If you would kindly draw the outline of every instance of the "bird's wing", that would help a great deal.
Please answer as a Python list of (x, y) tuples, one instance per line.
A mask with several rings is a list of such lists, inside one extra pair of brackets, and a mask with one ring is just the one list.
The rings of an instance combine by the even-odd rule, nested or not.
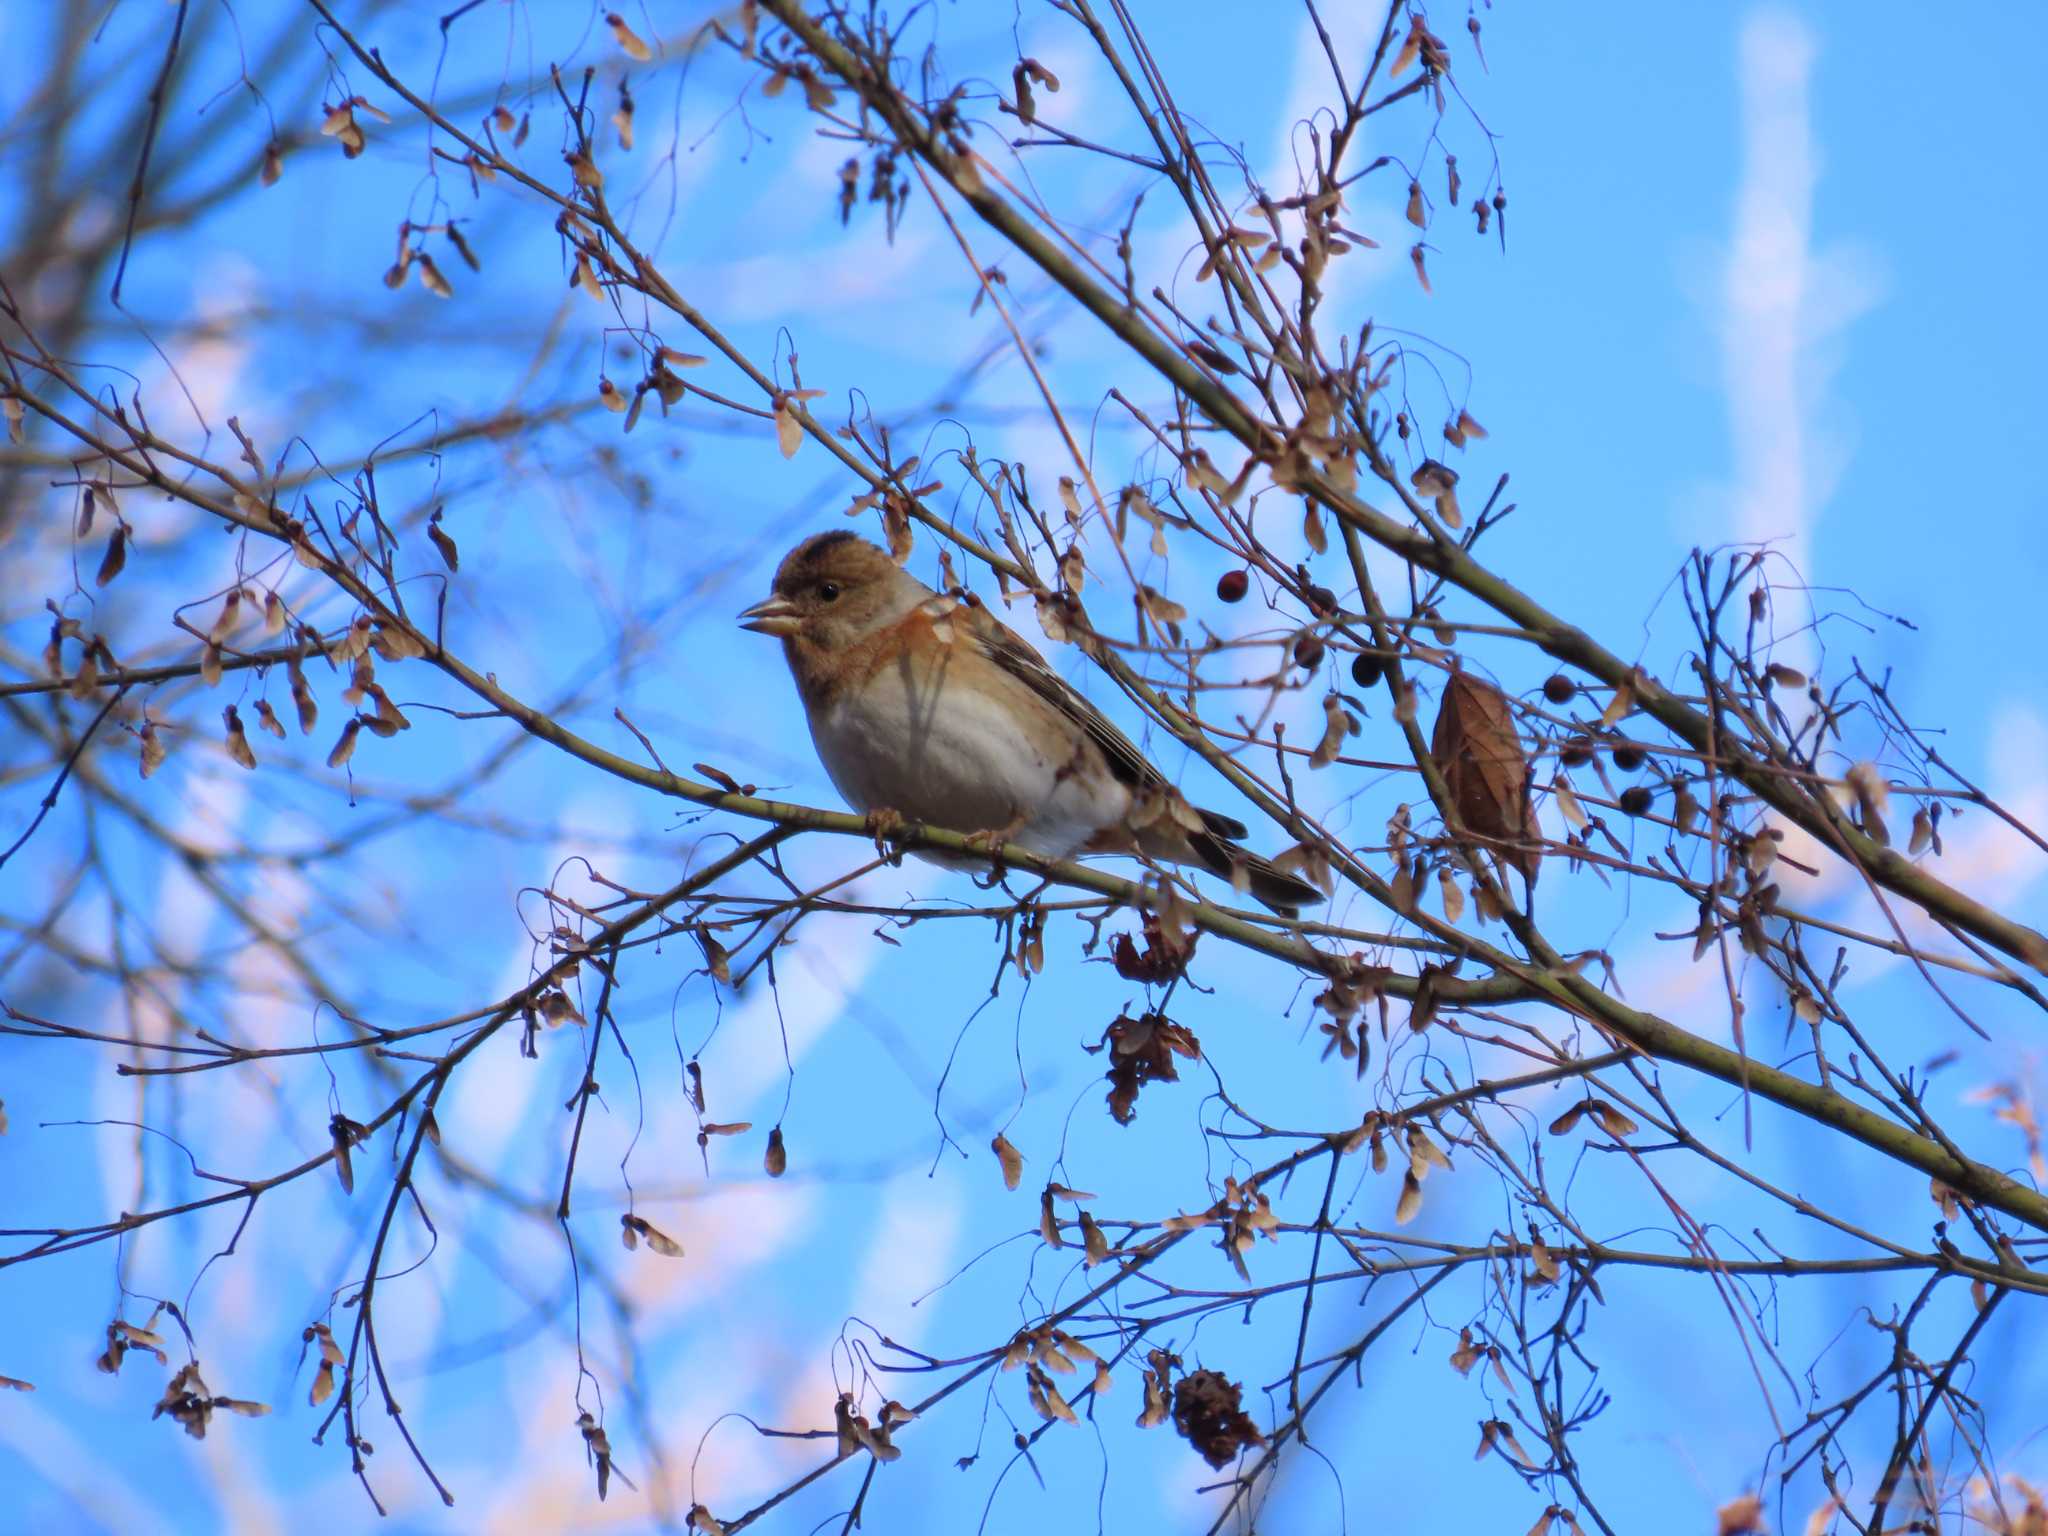
[[(986, 657), (1083, 730), (1088, 739), (1102, 751), (1114, 778), (1136, 790), (1178, 792), (1140, 749), (1080, 693), (1053, 671), (1031, 645), (978, 604), (968, 627), (978, 647)], [(1248, 834), (1245, 825), (1213, 811), (1198, 811), (1209, 831), (1223, 838), (1242, 838)]]

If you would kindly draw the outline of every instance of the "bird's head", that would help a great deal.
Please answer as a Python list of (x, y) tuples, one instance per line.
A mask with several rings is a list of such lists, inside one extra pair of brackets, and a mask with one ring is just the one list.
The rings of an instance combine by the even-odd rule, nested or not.
[(903, 616), (932, 595), (930, 590), (898, 566), (884, 550), (850, 532), (835, 531), (813, 536), (788, 553), (777, 570), (771, 596), (739, 615), (742, 628), (783, 638), (795, 650), (838, 651), (858, 643)]

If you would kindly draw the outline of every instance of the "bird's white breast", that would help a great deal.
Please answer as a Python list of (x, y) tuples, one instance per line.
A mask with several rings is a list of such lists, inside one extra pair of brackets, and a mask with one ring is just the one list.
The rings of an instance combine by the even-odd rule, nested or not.
[(948, 665), (919, 679), (907, 665), (891, 666), (809, 713), (818, 755), (841, 794), (861, 811), (888, 810), (958, 832), (999, 831), (1030, 851), (1061, 858), (1077, 852), (1093, 834), (1122, 821), (1129, 808), (1129, 790), (1111, 777), (1077, 725), (1049, 708), (1018, 683), (1011, 698), (958, 684), (959, 669)]

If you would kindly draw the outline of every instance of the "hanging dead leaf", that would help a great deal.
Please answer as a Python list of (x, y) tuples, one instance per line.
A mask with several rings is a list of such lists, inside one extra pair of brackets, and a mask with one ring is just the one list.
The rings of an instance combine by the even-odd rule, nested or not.
[[(1267, 1443), (1253, 1421), (1242, 1410), (1242, 1387), (1213, 1370), (1197, 1370), (1183, 1377), (1174, 1388), (1172, 1416), (1176, 1430), (1200, 1453), (1212, 1468), (1222, 1469), (1247, 1448)], [(1156, 1375), (1163, 1384), (1165, 1372), (1164, 1365), (1156, 1367)], [(1151, 1392), (1148, 1379), (1148, 1416)]]
[(1496, 688), (1464, 671), (1457, 671), (1447, 681), (1432, 737), (1431, 751), (1442, 773), (1459, 821), (1503, 861), (1520, 871), (1531, 889), (1538, 878), (1541, 856), (1529, 789), (1530, 772), (1508, 704)]

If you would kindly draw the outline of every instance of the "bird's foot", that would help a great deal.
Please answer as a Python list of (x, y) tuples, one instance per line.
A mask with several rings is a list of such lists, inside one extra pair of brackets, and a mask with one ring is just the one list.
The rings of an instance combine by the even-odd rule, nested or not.
[(1003, 827), (980, 830), (967, 835), (966, 841), (973, 850), (983, 854), (992, 860), (999, 861), (1006, 844), (1015, 839), (1024, 829), (1029, 821), (1029, 816), (1021, 812)]
[(1004, 827), (980, 830), (967, 835), (966, 841), (971, 850), (989, 858), (991, 868), (982, 888), (989, 888), (1001, 884), (1007, 874), (1004, 854), (1008, 845), (1025, 826), (1028, 818), (1021, 814)]
[(893, 865), (900, 864), (903, 857), (899, 839), (909, 823), (902, 814), (894, 810), (885, 808), (868, 811), (864, 816), (865, 828), (873, 840), (879, 855)]

